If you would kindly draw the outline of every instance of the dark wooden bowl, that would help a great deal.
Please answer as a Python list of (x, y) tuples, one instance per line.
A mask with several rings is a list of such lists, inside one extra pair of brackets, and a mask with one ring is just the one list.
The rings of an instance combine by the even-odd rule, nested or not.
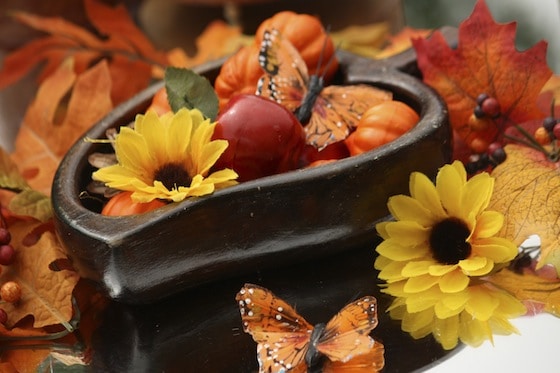
[[(325, 256), (365, 245), (373, 245), (376, 235), (374, 224), (388, 215), (387, 200), (391, 195), (408, 192), (409, 173), (419, 171), (434, 177), (439, 167), (451, 160), (451, 142), (446, 107), (437, 94), (418, 79), (398, 71), (385, 62), (381, 63), (339, 51), (341, 69), (339, 80), (345, 84), (366, 83), (392, 91), (395, 98), (407, 103), (419, 113), (421, 119), (416, 127), (395, 141), (376, 150), (319, 167), (294, 171), (250, 181), (218, 191), (211, 195), (168, 205), (148, 213), (127, 217), (105, 217), (89, 207), (78, 197), (91, 179), (92, 168), (88, 164), (88, 155), (107, 146), (78, 141), (65, 156), (56, 174), (52, 191), (56, 228), (66, 250), (79, 274), (98, 283), (110, 298), (129, 303), (148, 303), (200, 284), (249, 272)], [(159, 82), (117, 108), (84, 135), (93, 138), (104, 138), (106, 129), (126, 124), (146, 109), (154, 93), (162, 86)], [(198, 72), (213, 80), (219, 71), (222, 60), (197, 67)]]

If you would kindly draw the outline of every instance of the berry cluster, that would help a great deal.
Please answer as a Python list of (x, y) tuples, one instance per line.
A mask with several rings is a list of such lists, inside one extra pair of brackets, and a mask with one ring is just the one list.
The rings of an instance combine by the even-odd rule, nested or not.
[(547, 145), (556, 140), (560, 139), (560, 124), (557, 119), (552, 116), (547, 116), (543, 121), (542, 126), (537, 128), (534, 135), (535, 139), (542, 145)]
[[(487, 128), (493, 120), (498, 119), (501, 115), (501, 108), (497, 99), (485, 93), (481, 93), (477, 98), (475, 107), (469, 123), (470, 129), (483, 130)], [(506, 159), (506, 154), (501, 143), (495, 142), (490, 144), (486, 147), (486, 151), (478, 154), (473, 154), (470, 158), (469, 162), (465, 165), (466, 169), (469, 174), (474, 174), (478, 172), (492, 168), (501, 163)]]
[[(0, 211), (0, 265), (7, 266), (13, 264), (16, 256), (16, 252), (14, 248), (11, 244), (11, 235), (8, 229), (8, 224)], [(0, 296), (3, 302), (15, 303), (19, 301), (21, 297), (21, 288), (19, 284), (13, 281), (8, 281), (0, 286)], [(7, 314), (5, 310), (0, 308), (0, 323), (5, 324), (7, 320)]]

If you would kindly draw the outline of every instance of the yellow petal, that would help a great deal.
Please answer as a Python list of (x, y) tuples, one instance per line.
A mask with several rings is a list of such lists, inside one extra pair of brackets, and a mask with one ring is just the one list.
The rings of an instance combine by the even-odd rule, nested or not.
[(460, 332), (460, 340), (464, 343), (469, 345), (473, 347), (477, 347), (481, 345), (484, 341), (488, 340), (493, 344), (493, 335), (492, 330), (490, 327), (489, 322), (476, 319), (469, 317), (469, 315), (465, 313), (461, 319)]
[[(443, 206), (449, 215), (454, 216), (460, 216), (461, 208), (461, 197), (463, 188), (466, 182), (466, 174), (462, 163), (457, 161), (450, 165), (446, 165), (442, 167), (438, 173), (436, 180), (436, 188), (439, 194)], [(460, 167), (456, 164), (461, 164)]]
[(149, 151), (144, 137), (128, 127), (121, 127), (118, 135), (115, 141), (115, 150), (118, 161), (120, 165), (136, 173), (137, 177), (143, 179), (146, 183), (150, 183), (154, 172), (158, 166)]
[(211, 142), (206, 144), (205, 144), (201, 151), (197, 160), (196, 168), (196, 172), (202, 175), (206, 175), (210, 169), (216, 162), (228, 146), (228, 140), (215, 140)]
[(426, 290), (437, 284), (440, 278), (428, 275), (419, 275), (421, 276), (412, 277), (407, 280), (404, 287), (404, 291), (408, 293), (418, 293)]
[(491, 237), (497, 234), (501, 230), (504, 221), (504, 217), (502, 213), (495, 211), (483, 211), (476, 220), (475, 235), (478, 238), (486, 238)]
[(468, 286), (469, 282), (469, 277), (464, 274), (461, 270), (458, 269), (448, 273), (442, 277), (439, 283), (439, 287), (442, 292), (447, 293), (454, 293), (459, 292), (463, 290)]
[(423, 227), (429, 227), (433, 225), (435, 221), (431, 212), (427, 209), (417, 200), (409, 196), (403, 195), (397, 195), (389, 198), (388, 207), (391, 214), (396, 220), (406, 220), (415, 221)]
[(503, 263), (511, 260), (518, 254), (518, 248), (513, 242), (507, 239), (499, 237), (491, 237), (487, 238), (474, 240), (471, 244), (473, 252), (480, 256), (484, 256), (490, 258), (496, 263)]
[(465, 185), (462, 196), (462, 215), (459, 215), (465, 220), (470, 220), (473, 216), (476, 217), (488, 206), (493, 190), (494, 183), (494, 179), (484, 172), (473, 176)]
[(458, 265), (451, 264), (453, 265), (436, 264), (432, 264), (429, 268), (429, 274), (433, 276), (442, 276), (456, 269)]
[(413, 277), (428, 274), (430, 265), (432, 265), (434, 261), (411, 261), (406, 263), (402, 271), (402, 276), (409, 277)]
[(404, 246), (415, 246), (428, 241), (430, 229), (423, 227), (416, 222), (412, 221), (397, 221), (395, 222), (391, 222), (385, 226), (386, 231), (392, 239)]
[[(401, 274), (404, 266), (408, 263), (404, 262), (401, 262), (389, 261), (378, 274), (378, 278), (384, 280), (396, 281), (401, 280), (406, 278)], [(385, 259), (381, 255), (376, 261), (376, 265), (380, 260)]]
[(427, 247), (419, 246), (421, 247), (403, 246), (396, 242), (392, 239), (382, 241), (377, 247), (376, 250), (379, 254), (384, 256), (392, 260), (399, 261), (406, 261), (419, 258), (424, 256), (428, 250)]
[(431, 307), (434, 307), (436, 303), (440, 300), (442, 295), (437, 286), (433, 286), (433, 287), (425, 291), (419, 293), (409, 294), (407, 295), (406, 300), (407, 311), (411, 313), (419, 312)]
[(423, 207), (432, 212), (436, 220), (440, 220), (446, 217), (447, 215), (442, 206), (439, 195), (433, 183), (429, 180), (427, 176), (421, 173), (413, 172), (410, 177), (410, 192), (412, 197), (418, 200)]
[(419, 312), (411, 313), (406, 313), (403, 318), (401, 326), (402, 330), (406, 332), (413, 333), (418, 331), (424, 329), (432, 323), (434, 319), (434, 311), (430, 308)]
[(435, 314), (437, 318), (443, 319), (458, 315), (463, 309), (462, 307), (454, 308), (449, 307), (445, 304), (442, 302), (438, 302), (435, 306), (434, 308)]
[(441, 344), (444, 349), (449, 350), (454, 348), (457, 346), (459, 337), (459, 316), (453, 316), (448, 318), (443, 319), (435, 318), (434, 323), (433, 334), (436, 340)]
[(472, 317), (482, 321), (488, 321), (498, 306), (500, 302), (499, 298), (495, 297), (495, 292), (489, 291), (485, 286), (473, 286), (469, 288), (469, 299), (465, 307), (465, 309)]
[(380, 237), (384, 239), (388, 239), (389, 237), (388, 233), (386, 231), (386, 225), (391, 222), (387, 221), (382, 221), (384, 222), (377, 223), (375, 227), (376, 230)]
[(474, 256), (470, 258), (469, 258), (459, 261), (459, 265), (464, 272), (468, 273), (472, 271), (476, 271), (479, 270), (487, 265), (488, 260), (486, 257), (480, 256)]

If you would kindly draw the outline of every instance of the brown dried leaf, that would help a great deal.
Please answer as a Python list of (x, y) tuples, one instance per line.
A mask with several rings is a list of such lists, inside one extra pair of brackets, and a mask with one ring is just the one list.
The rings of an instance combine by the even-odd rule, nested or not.
[(10, 224), (10, 231), (12, 235), (12, 244), (16, 250), (16, 260), (12, 265), (5, 267), (0, 277), (2, 283), (8, 281), (15, 281), (22, 287), (22, 296), (19, 302), (14, 304), (5, 303), (1, 306), (6, 312), (8, 316), (6, 326), (10, 328), (28, 315), (32, 315), (34, 319), (33, 328), (39, 328), (51, 325), (65, 324), (73, 317), (72, 292), (79, 279), (77, 273), (68, 270), (56, 271), (50, 271), (49, 264), (54, 261), (66, 257), (53, 231), (47, 231), (41, 234), (38, 240), (34, 239), (28, 240), (27, 236), (42, 225), (36, 221), (30, 220), (18, 220)]

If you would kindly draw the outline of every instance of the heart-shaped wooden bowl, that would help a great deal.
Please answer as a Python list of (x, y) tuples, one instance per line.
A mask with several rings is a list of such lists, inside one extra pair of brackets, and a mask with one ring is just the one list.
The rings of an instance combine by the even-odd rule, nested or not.
[[(340, 51), (340, 84), (365, 83), (391, 91), (396, 99), (408, 104), (418, 112), (420, 120), (416, 127), (396, 140), (373, 151), (318, 167), (293, 171), (246, 182), (218, 191), (211, 195), (168, 205), (148, 213), (126, 217), (107, 217), (92, 209), (79, 196), (91, 179), (92, 168), (88, 163), (88, 155), (97, 151), (107, 151), (107, 145), (78, 141), (65, 156), (56, 174), (52, 191), (56, 227), (61, 241), (79, 274), (98, 283), (110, 298), (129, 303), (147, 303), (204, 283), (260, 269), (285, 266), (297, 262), (351, 250), (364, 245), (372, 245), (376, 237), (375, 223), (389, 214), (385, 203), (391, 195), (408, 192), (409, 174), (417, 170), (431, 176), (451, 158), (451, 141), (446, 108), (439, 96), (419, 80), (394, 68), (405, 65), (400, 59), (398, 65), (377, 62)], [(106, 129), (124, 125), (146, 109), (153, 95), (163, 85), (159, 82), (117, 108), (84, 135), (91, 138), (104, 138)], [(200, 66), (195, 70), (212, 80), (217, 76), (222, 60)]]

